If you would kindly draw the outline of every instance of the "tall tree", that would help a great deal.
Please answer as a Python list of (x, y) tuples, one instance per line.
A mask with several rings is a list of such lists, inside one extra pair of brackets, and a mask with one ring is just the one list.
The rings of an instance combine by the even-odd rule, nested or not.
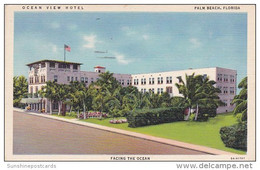
[(185, 83), (184, 80), (180, 77), (178, 77), (179, 81), (180, 82), (175, 84), (179, 91), (179, 93), (183, 95), (184, 100), (182, 100), (182, 104), (183, 106), (188, 108), (189, 110), (188, 114), (185, 118), (185, 120), (188, 120), (191, 114), (191, 109), (196, 109), (195, 120), (197, 119), (199, 112), (199, 106), (202, 106), (207, 107), (207, 105), (216, 106), (220, 105), (222, 103), (219, 98), (217, 94), (221, 91), (218, 88), (214, 87), (215, 81), (209, 80), (209, 78), (201, 75), (196, 75), (196, 77), (194, 72), (192, 75), (185, 75)]
[(235, 104), (236, 105), (234, 111), (233, 110), (234, 115), (236, 115), (240, 114), (241, 116), (241, 121), (247, 121), (247, 77), (246, 77), (242, 79), (238, 86), (241, 90), (239, 94), (235, 96), (232, 102), (232, 104)]
[(57, 100), (57, 86), (58, 84), (56, 82), (52, 81), (47, 81), (45, 86), (43, 86), (41, 90), (40, 89), (39, 94), (43, 97), (47, 98), (50, 102), (50, 114), (52, 114), (52, 106), (53, 102)]
[(60, 115), (62, 105), (65, 100), (66, 102), (67, 94), (67, 85), (63, 84), (57, 84), (53, 87), (55, 87), (56, 95), (56, 99), (58, 103), (58, 115)]
[(13, 106), (17, 107), (21, 107), (22, 106), (20, 102), (22, 98), (26, 98), (27, 97), (28, 89), (28, 84), (27, 79), (23, 76), (14, 76), (13, 79)]

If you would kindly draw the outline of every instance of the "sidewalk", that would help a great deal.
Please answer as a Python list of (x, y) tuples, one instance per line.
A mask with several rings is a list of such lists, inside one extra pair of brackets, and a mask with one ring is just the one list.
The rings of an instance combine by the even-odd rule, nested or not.
[(45, 114), (31, 112), (27, 112), (22, 109), (14, 108), (14, 110), (19, 112), (23, 112), (27, 114), (43, 117), (50, 119), (53, 119), (70, 123), (79, 125), (86, 126), (111, 132), (120, 134), (134, 137), (152, 141), (165, 144), (176, 146), (181, 148), (185, 148), (202, 152), (214, 155), (237, 155), (234, 153), (232, 153), (216, 149), (203, 146), (196, 145), (182, 142), (174, 140), (156, 137), (143, 134), (129, 131), (119, 129), (105, 126), (95, 124), (87, 122), (80, 121), (76, 119), (69, 119), (53, 116)]

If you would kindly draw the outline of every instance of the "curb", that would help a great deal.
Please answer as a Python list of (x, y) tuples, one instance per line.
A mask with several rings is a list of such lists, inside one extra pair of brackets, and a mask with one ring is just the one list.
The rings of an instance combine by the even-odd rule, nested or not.
[(105, 126), (92, 123), (79, 121), (80, 120), (62, 118), (48, 115), (47, 114), (43, 114), (31, 112), (27, 112), (23, 110), (24, 109), (13, 108), (13, 110), (31, 115), (52, 119), (65, 122), (93, 128), (110, 132), (138, 138), (160, 143), (170, 145), (177, 147), (193, 150), (213, 155), (237, 155), (237, 154), (220, 150), (203, 146), (191, 144), (174, 140), (151, 136), (135, 132), (128, 131), (110, 127)]

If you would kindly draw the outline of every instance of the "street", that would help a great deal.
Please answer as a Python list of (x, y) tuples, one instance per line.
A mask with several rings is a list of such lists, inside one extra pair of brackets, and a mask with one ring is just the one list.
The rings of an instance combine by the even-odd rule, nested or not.
[(156, 142), (134, 137), (110, 132), (93, 128), (60, 121), (32, 115), (16, 111), (14, 111), (13, 154), (173, 154), (188, 155), (201, 154), (205, 155), (206, 153), (201, 152)]

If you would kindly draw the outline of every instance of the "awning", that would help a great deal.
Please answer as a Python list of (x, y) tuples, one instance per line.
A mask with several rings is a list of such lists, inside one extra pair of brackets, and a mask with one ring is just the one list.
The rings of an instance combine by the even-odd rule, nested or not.
[(25, 104), (29, 104), (40, 103), (42, 99), (43, 98), (22, 98), (20, 102)]

